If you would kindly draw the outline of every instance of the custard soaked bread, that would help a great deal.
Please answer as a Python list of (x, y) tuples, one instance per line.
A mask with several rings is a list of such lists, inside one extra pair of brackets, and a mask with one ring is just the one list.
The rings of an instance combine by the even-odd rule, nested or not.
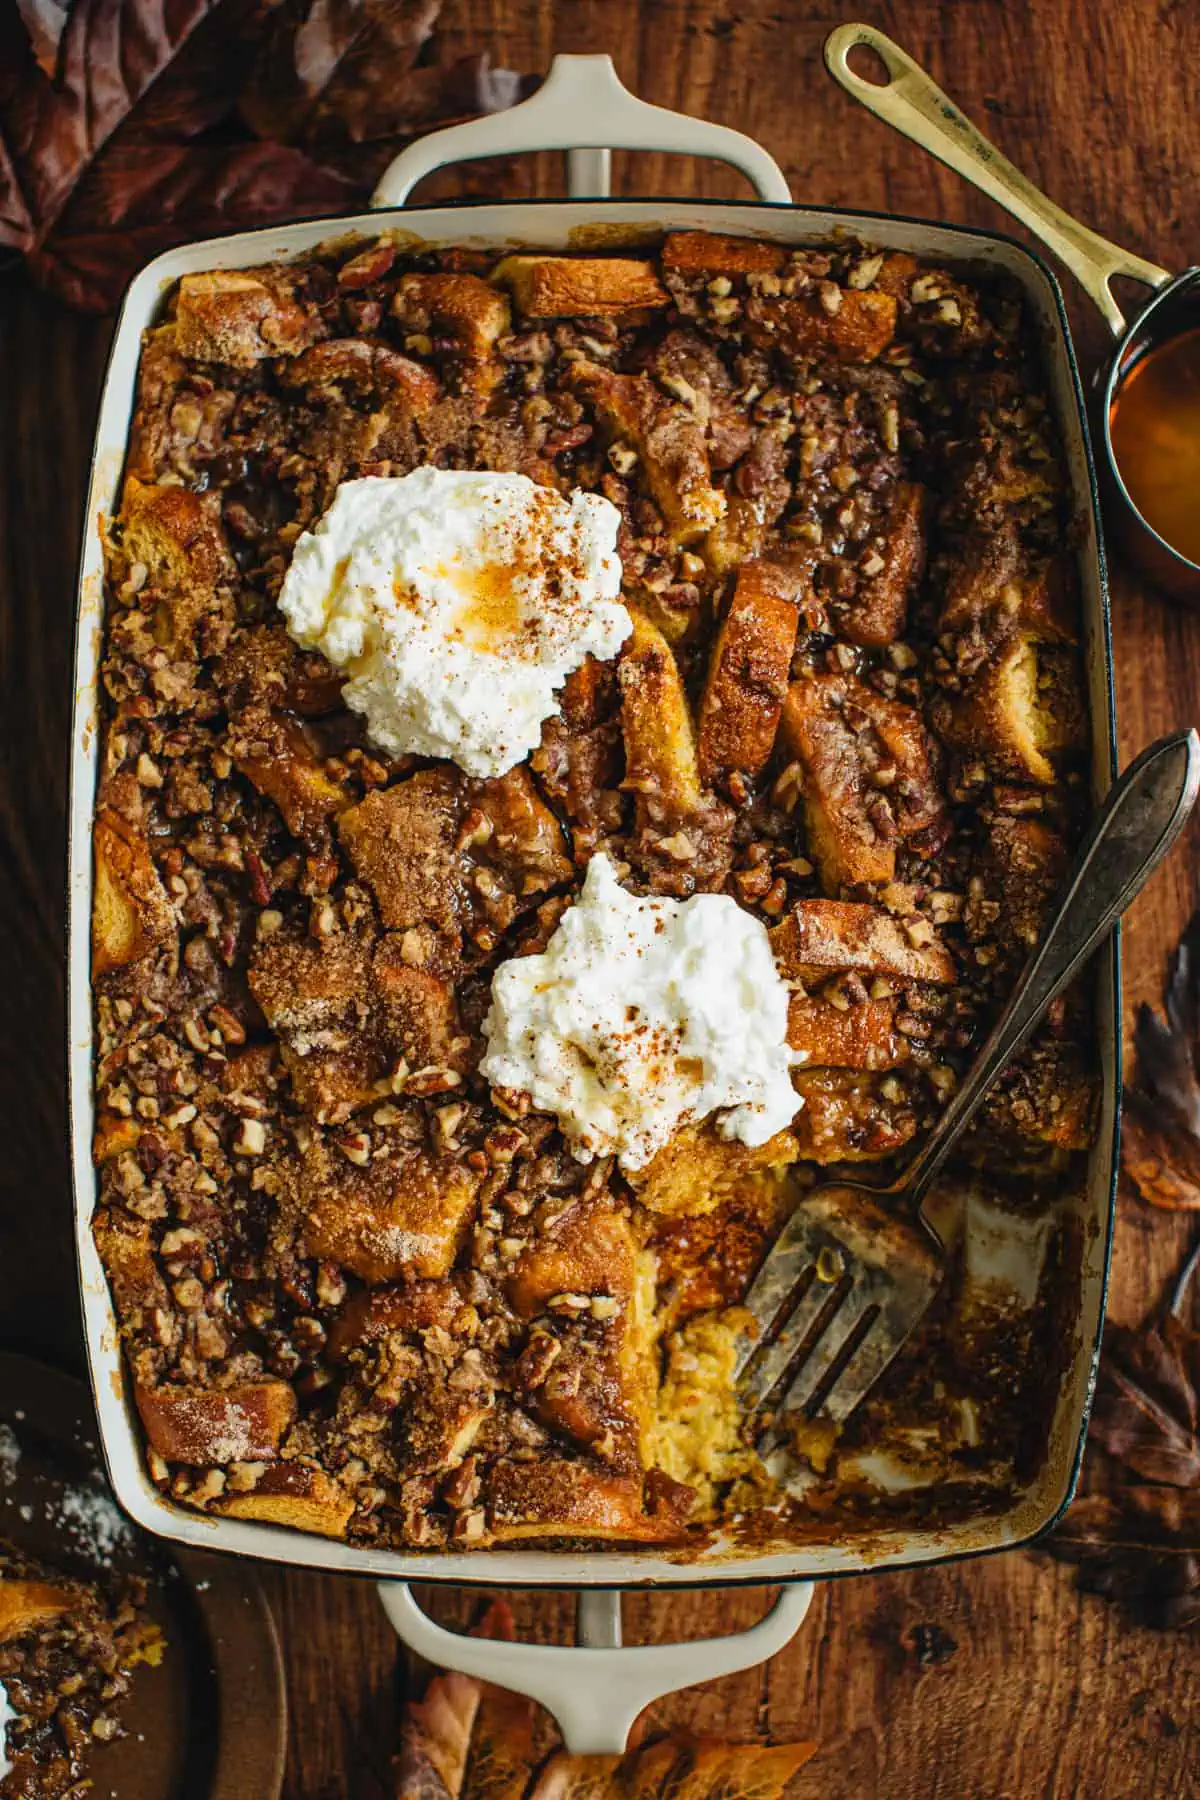
[[(1032, 1352), (1071, 1261), (1053, 1227), (1037, 1304), (979, 1343), (963, 1337), (963, 1251), (928, 1326), (836, 1443), (811, 1441), (804, 1510), (783, 1497), (743, 1436), (729, 1377), (739, 1301), (779, 1226), (829, 1164), (887, 1164), (937, 1116), (1035, 937), (1085, 816), (1084, 708), (1066, 490), (1032, 327), (1014, 290), (850, 243), (814, 249), (684, 231), (651, 250), (586, 257), (349, 245), (285, 266), (187, 276), (146, 340), (122, 508), (107, 530), (104, 757), (94, 846), (98, 1245), (110, 1279), (155, 1483), (182, 1505), (383, 1546), (476, 1547), (526, 1540), (697, 1546), (714, 1523), (749, 1542), (765, 1531), (870, 1523), (872, 1446), (921, 1441), (922, 1515), (1004, 1502), (1042, 1416)], [(344, 683), (362, 644), (303, 636), (279, 601), (301, 538), (311, 547), (339, 492), (420, 470), (528, 476), (540, 497), (601, 496), (613, 519), (625, 631), (615, 655), (577, 655), (531, 753), (489, 775), (373, 742)], [(602, 854), (628, 894), (680, 904), (720, 894), (761, 930), (781, 995), (782, 1128), (736, 1138), (721, 1115), (688, 1118), (640, 1167), (578, 1157), (558, 1115), (483, 1077), (498, 970), (546, 954), (575, 920), (588, 863)], [(1096, 1087), (1086, 999), (1061, 1004), (1011, 1073), (974, 1137), (988, 1205), (1058, 1214), (1090, 1139)], [(511, 613), (517, 560), (505, 585), (471, 602)]]

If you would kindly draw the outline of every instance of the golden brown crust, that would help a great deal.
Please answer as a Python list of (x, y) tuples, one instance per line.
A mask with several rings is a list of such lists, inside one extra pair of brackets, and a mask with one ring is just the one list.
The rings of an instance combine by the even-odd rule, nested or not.
[(62, 1615), (70, 1609), (77, 1598), (71, 1590), (38, 1580), (0, 1579), (0, 1642), (6, 1642)]
[(659, 630), (639, 612), (633, 612), (633, 630), (622, 651), (618, 669), (621, 697), (621, 729), (625, 747), (626, 771), (623, 785), (640, 795), (653, 797), (671, 817), (684, 821), (692, 816), (700, 806), (701, 790), (695, 735), (690, 709), (675, 656)]
[(880, 535), (868, 543), (858, 565), (858, 584), (854, 599), (836, 612), (840, 629), (850, 641), (864, 646), (885, 647), (904, 637), (910, 601), (921, 580), (925, 565), (927, 494), (921, 483), (899, 482), (894, 491)]
[(150, 1444), (167, 1461), (206, 1466), (273, 1458), (297, 1411), (296, 1394), (285, 1381), (265, 1380), (241, 1383), (226, 1389), (176, 1385), (153, 1387), (136, 1384), (135, 1401)]
[(174, 914), (145, 840), (126, 820), (112, 812), (100, 812), (93, 829), (93, 859), (92, 965), (93, 979), (141, 961), (170, 941), (176, 931)]
[(700, 231), (668, 233), (664, 241), (661, 256), (663, 268), (690, 274), (726, 275), (777, 271), (783, 264), (787, 255), (783, 247), (752, 239)]
[(761, 773), (771, 755), (784, 700), (799, 621), (798, 607), (808, 571), (804, 563), (779, 561), (743, 563), (726, 617), (713, 644), (708, 675), (699, 713), (698, 758), (700, 780), (711, 787), (735, 772), (752, 779)]
[[(458, 1246), (473, 1214), (482, 1177), (450, 1149), (432, 1150), (406, 1136), (404, 1116), (397, 1123), (355, 1132), (333, 1142), (316, 1135), (302, 1153), (297, 1199), (302, 1219), (302, 1235), (308, 1254), (339, 1264), (371, 1285), (395, 1281), (407, 1273), (422, 1278), (443, 1277), (453, 1265)], [(463, 1110), (451, 1099), (444, 1110)]]
[(925, 920), (915, 920), (908, 927), (879, 905), (822, 899), (799, 901), (770, 935), (777, 964), (782, 974), (808, 982), (834, 971), (855, 970), (899, 978), (948, 985), (956, 980), (955, 960)]
[(642, 463), (650, 489), (664, 515), (674, 542), (684, 546), (707, 534), (722, 517), (727, 506), (724, 494), (714, 487), (703, 428), (686, 405), (669, 397), (646, 376), (622, 374), (593, 363), (578, 362), (572, 373), (572, 384), (591, 401), (618, 441), (628, 444)]
[(318, 333), (317, 316), (293, 296), (277, 268), (190, 274), (181, 279), (175, 322), (177, 347), (183, 356), (193, 361), (225, 363), (238, 368), (248, 368), (267, 357), (292, 356), (306, 347)]
[(658, 278), (652, 263), (628, 258), (580, 258), (528, 255), (515, 255), (504, 258), (493, 270), (491, 280), (509, 288), (518, 311), (530, 318), (546, 318), (617, 313), (646, 307), (657, 308), (668, 304), (669, 297)]

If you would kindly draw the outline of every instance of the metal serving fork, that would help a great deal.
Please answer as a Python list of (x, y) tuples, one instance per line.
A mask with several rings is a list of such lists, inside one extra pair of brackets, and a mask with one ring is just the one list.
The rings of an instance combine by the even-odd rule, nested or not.
[(757, 1336), (744, 1338), (736, 1371), (746, 1414), (764, 1414), (763, 1426), (789, 1412), (843, 1422), (891, 1362), (919, 1322), (940, 1285), (945, 1266), (945, 1249), (922, 1204), (927, 1190), (1009, 1059), (1020, 1048), (1051, 1002), (1124, 912), (1178, 836), (1200, 790), (1200, 738), (1194, 730), (1162, 739), (1141, 754), (1111, 789), (1080, 850), (1058, 905), (1001, 1015), (951, 1102), (901, 1178), (884, 1189), (837, 1181), (820, 1186), (800, 1202), (762, 1266), (744, 1302), (757, 1325)]

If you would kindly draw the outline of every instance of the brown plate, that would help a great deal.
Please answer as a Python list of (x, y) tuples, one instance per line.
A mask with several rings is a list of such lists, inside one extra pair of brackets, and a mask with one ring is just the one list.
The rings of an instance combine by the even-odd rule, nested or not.
[(163, 1630), (168, 1649), (159, 1668), (138, 1668), (123, 1715), (127, 1736), (96, 1748), (88, 1763), (96, 1800), (278, 1800), (283, 1778), (286, 1712), (283, 1672), (274, 1622), (259, 1582), (245, 1562), (166, 1545), (146, 1536), (119, 1514), (101, 1473), (93, 1411), (85, 1387), (61, 1372), (18, 1356), (0, 1354), (0, 1537), (70, 1573), (85, 1576), (106, 1565), (140, 1575), (149, 1582), (148, 1610)]

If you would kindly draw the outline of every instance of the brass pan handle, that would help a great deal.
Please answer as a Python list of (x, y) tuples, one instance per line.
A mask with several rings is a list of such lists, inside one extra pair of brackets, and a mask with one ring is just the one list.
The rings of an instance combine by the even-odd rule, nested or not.
[[(854, 23), (837, 27), (824, 42), (824, 59), (832, 77), (867, 109), (938, 158), (1012, 213), (1069, 269), (1099, 309), (1115, 337), (1123, 335), (1126, 322), (1111, 293), (1109, 283), (1117, 274), (1160, 287), (1172, 278), (1167, 270), (1123, 250), (1076, 221), (1040, 192), (968, 120), (911, 57), (882, 32), (866, 24)], [(890, 80), (881, 84), (861, 77), (849, 66), (849, 53), (859, 45), (871, 49), (883, 62)]]

